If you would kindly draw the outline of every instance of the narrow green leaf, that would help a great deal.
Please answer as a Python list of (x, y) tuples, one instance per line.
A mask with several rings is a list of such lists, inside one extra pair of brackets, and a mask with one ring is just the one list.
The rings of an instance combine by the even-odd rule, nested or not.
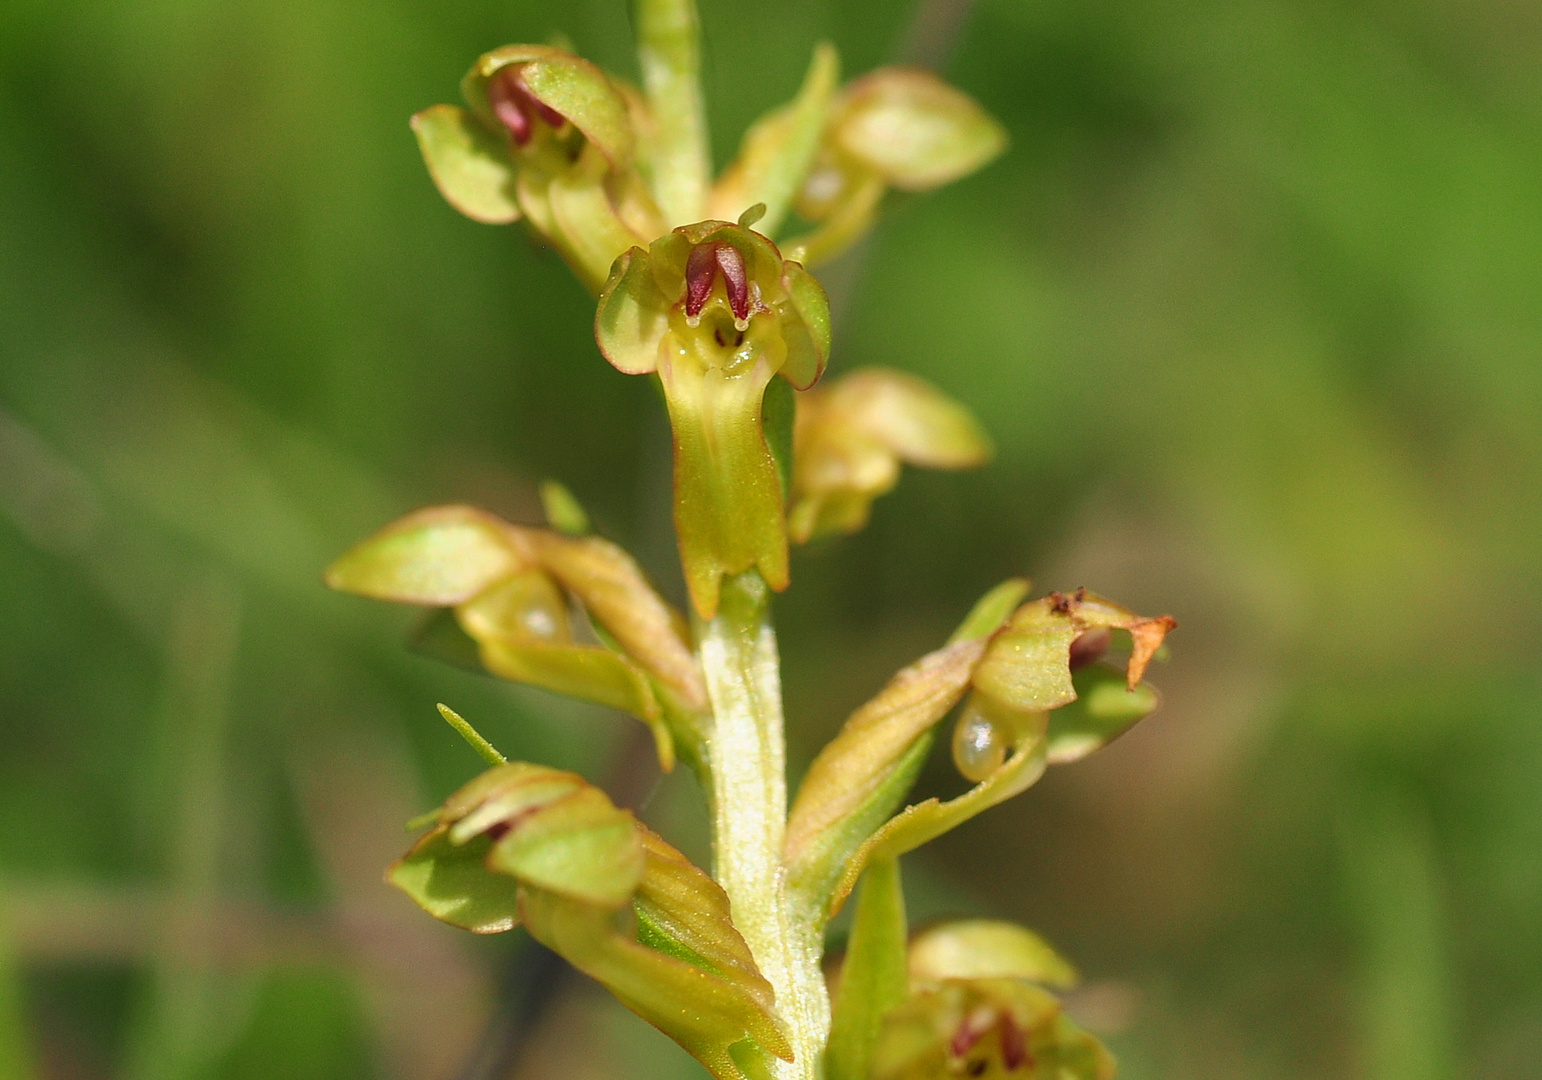
[(433, 181), (444, 198), (457, 210), (476, 221), (488, 224), (508, 224), (521, 218), (514, 184), (515, 166), (505, 137), (488, 129), (464, 110), (452, 105), (437, 105), (413, 115), (411, 124)]
[(868, 1080), (872, 1055), (886, 1013), (905, 1001), (908, 991), (906, 948), (907, 924), (898, 860), (881, 858), (869, 865), (862, 879), (850, 939), (833, 1008), (833, 1020), (825, 1059), (827, 1080)]

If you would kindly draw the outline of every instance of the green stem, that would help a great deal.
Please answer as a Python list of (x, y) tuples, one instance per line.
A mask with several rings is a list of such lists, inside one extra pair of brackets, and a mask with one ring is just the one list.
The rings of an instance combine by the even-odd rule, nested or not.
[(637, 0), (634, 7), (634, 24), (643, 83), (656, 126), (650, 155), (654, 196), (669, 226), (674, 227), (703, 219), (711, 173), (710, 147), (700, 77), (700, 26), (694, 0)]
[(782, 856), (787, 810), (784, 736), (777, 646), (769, 608), (769, 589), (756, 571), (750, 571), (724, 581), (718, 615), (699, 629), (701, 659), (714, 715), (710, 744), (715, 866), (715, 875), (730, 899), (733, 919), (764, 975), (771, 983), (796, 1056), (794, 1063), (776, 1063), (777, 1080), (814, 1080), (829, 1027), (829, 1002), (821, 971), (822, 927), (791, 909), (785, 893)]

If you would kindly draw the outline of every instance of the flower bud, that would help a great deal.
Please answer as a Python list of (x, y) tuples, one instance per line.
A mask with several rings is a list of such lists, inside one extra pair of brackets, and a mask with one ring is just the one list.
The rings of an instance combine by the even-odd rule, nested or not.
[(795, 427), (795, 467), (788, 527), (791, 540), (801, 543), (826, 535), (856, 532), (867, 523), (872, 501), (893, 488), (898, 480), (901, 462), (944, 470), (977, 467), (990, 458), (991, 444), (967, 409), (919, 378), (881, 367), (858, 371), (800, 396)]

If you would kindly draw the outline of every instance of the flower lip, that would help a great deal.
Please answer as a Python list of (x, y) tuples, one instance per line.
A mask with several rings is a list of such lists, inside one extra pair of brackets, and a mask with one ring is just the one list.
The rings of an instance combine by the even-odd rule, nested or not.
[(539, 118), (557, 130), (567, 122), (564, 116), (535, 97), (524, 83), (522, 76), (523, 64), (514, 64), (500, 69), (489, 81), (487, 87), (488, 102), (496, 116), (510, 132), (516, 143), (522, 147), (528, 144), (533, 134), (535, 120)]
[(732, 244), (725, 241), (711, 241), (696, 245), (689, 254), (685, 271), (686, 283), (685, 311), (688, 320), (698, 319), (711, 294), (717, 276), (721, 273), (730, 307), (740, 330), (746, 328), (750, 313), (750, 293), (748, 276), (744, 255)]

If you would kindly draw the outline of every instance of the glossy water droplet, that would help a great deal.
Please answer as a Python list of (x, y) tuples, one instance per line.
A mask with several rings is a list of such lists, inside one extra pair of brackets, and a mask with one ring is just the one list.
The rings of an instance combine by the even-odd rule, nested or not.
[(965, 708), (955, 726), (952, 743), (953, 760), (960, 773), (967, 779), (977, 783), (986, 779), (1004, 763), (1009, 749), (1009, 732), (982, 712), (972, 700)]

